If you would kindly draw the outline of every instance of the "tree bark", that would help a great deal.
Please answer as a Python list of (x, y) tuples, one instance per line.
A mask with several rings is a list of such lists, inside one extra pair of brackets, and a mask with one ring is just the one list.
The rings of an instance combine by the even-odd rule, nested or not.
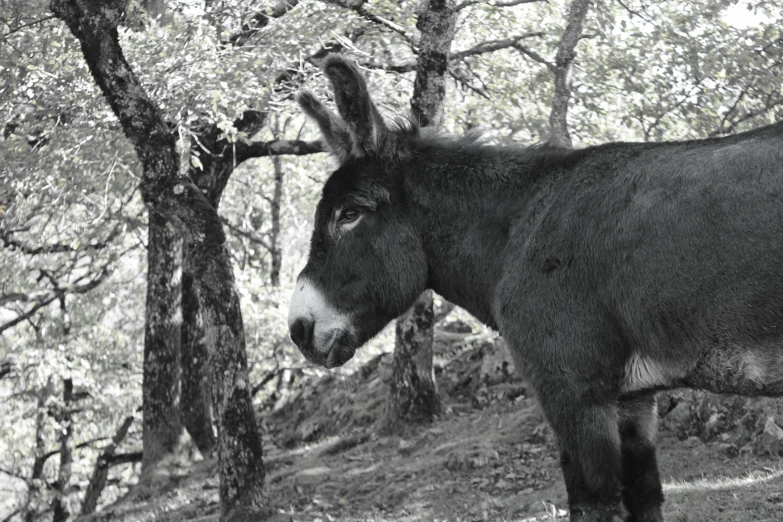
[(88, 515), (95, 511), (102, 492), (105, 487), (110, 467), (109, 462), (114, 455), (118, 446), (122, 443), (126, 436), (130, 427), (134, 420), (134, 416), (129, 416), (123, 422), (113, 437), (111, 443), (106, 446), (97, 460), (93, 472), (91, 479), (87, 487), (81, 508), (81, 515)]
[(180, 366), (179, 362), (181, 317), (180, 312), (180, 283), (181, 243), (179, 235), (172, 225), (160, 214), (150, 212), (147, 257), (148, 261), (143, 372), (143, 443), (142, 480), (147, 478), (158, 462), (175, 449), (183, 429), (179, 412), (180, 382)]
[(402, 430), (406, 425), (431, 422), (441, 409), (440, 401), (434, 379), (432, 360), (433, 328), (433, 304), (432, 293), (429, 289), (419, 297), (411, 309), (396, 321), (395, 350), (392, 365), (392, 377), (384, 416), (380, 428), (381, 432), (388, 433)]
[(576, 55), (575, 48), (581, 38), (585, 19), (589, 6), (589, 0), (573, 0), (570, 5), (565, 29), (558, 46), (553, 70), (555, 75), (554, 92), (549, 120), (551, 128), (551, 136), (549, 141), (554, 145), (565, 147), (572, 147), (572, 142), (567, 123), (567, 116), (572, 84), (572, 66)]
[(60, 424), (60, 433), (59, 437), (60, 443), (60, 462), (56, 490), (56, 495), (53, 503), (54, 507), (53, 522), (65, 522), (70, 516), (66, 502), (67, 491), (70, 482), (72, 462), (72, 447), (73, 427), (71, 415), (71, 409), (73, 398), (73, 382), (71, 378), (63, 379), (63, 399), (62, 410), (58, 416), (58, 420)]
[(212, 381), (213, 406), (217, 417), (221, 512), (222, 520), (250, 519), (267, 511), (262, 490), (265, 472), (262, 460), (262, 445), (251, 403), (241, 312), (222, 225), (215, 209), (188, 177), (180, 176), (175, 143), (156, 106), (148, 97), (125, 57), (119, 44), (117, 27), (124, 13), (125, 0), (51, 0), (52, 11), (63, 20), (80, 43), (85, 60), (95, 80), (132, 143), (143, 166), (141, 193), (151, 215), (158, 215), (175, 224), (192, 244), (194, 286), (203, 317)]
[[(440, 403), (434, 378), (432, 362), (432, 346), (434, 322), (432, 292), (427, 290), (417, 300), (411, 309), (397, 320), (392, 378), (384, 418), (380, 427), (381, 431), (393, 431), (407, 423), (430, 422), (440, 411)], [(430, 0), (424, 12), (416, 23), (421, 33), (416, 76), (411, 104), (414, 115), (422, 126), (438, 126), (442, 124), (447, 72), (451, 44), (456, 30), (457, 14), (453, 0)]]
[(181, 362), (181, 412), (183, 424), (202, 455), (206, 457), (213, 453), (216, 442), (213, 425), (208, 368), (208, 353), (203, 318), (200, 312), (194, 279), (194, 253), (190, 252), (192, 246), (186, 240), (183, 253), (182, 296)]
[(455, 34), (458, 13), (452, 0), (429, 0), (425, 10), (417, 21), (417, 27), (421, 33), (413, 95), (411, 99), (412, 112), (422, 127), (427, 126), (439, 127), (443, 122), (443, 113), (446, 85), (446, 76), (448, 69), (451, 44)]

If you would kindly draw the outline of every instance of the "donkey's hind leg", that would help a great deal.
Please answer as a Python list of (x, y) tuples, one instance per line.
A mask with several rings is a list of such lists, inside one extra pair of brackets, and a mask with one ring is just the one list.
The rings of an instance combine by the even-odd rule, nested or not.
[(655, 395), (651, 393), (621, 399), (619, 406), (619, 428), (621, 440), (623, 473), (623, 495), (626, 507), (630, 514), (628, 522), (663, 522), (661, 508), (663, 497), (656, 457), (655, 436), (657, 429), (657, 412)]
[(541, 404), (557, 436), (561, 451), (561, 464), (568, 494), (571, 522), (624, 522), (626, 513), (622, 501), (622, 468), (621, 445), (618, 429), (618, 409), (609, 402), (605, 404), (586, 403), (578, 399), (576, 395), (567, 392), (568, 384), (548, 383), (539, 393)]

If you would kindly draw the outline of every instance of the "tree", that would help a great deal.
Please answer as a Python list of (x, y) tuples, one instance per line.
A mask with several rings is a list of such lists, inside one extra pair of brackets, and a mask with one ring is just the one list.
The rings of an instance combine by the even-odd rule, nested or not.
[(260, 438), (251, 406), (241, 314), (221, 222), (216, 212), (196, 186), (187, 178), (181, 176), (174, 141), (157, 107), (147, 96), (123, 54), (116, 31), (125, 8), (124, 1), (112, 2), (53, 0), (51, 9), (68, 27), (81, 44), (83, 54), (92, 75), (132, 143), (143, 166), (142, 195), (150, 213), (158, 214), (176, 225), (198, 245), (194, 280), (207, 334), (207, 346), (212, 372), (212, 395), (218, 423), (218, 452), (220, 464), (220, 493), (222, 518), (230, 519), (264, 510), (262, 490), (264, 475)]

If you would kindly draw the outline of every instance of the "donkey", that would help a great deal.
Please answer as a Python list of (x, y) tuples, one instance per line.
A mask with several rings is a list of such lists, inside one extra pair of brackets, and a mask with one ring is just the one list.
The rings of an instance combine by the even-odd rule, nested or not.
[(316, 212), (308, 262), (298, 277), (289, 310), (290, 336), (308, 360), (329, 369), (346, 363), (362, 345), (412, 304), (420, 293), (429, 287), (504, 335), (518, 367), (525, 372), (558, 439), (572, 522), (661, 522), (663, 496), (655, 453), (656, 415), (655, 392), (680, 386), (734, 394), (776, 396), (783, 394), (783, 122), (725, 138), (663, 143), (612, 143), (579, 149), (489, 146), (472, 137), (453, 138), (426, 134), (412, 122), (386, 123), (369, 96), (367, 85), (354, 63), (333, 54), (324, 61), (324, 71), (332, 85), (339, 117), (305, 91), (297, 98), (304, 112), (317, 123), (328, 147), (341, 166), (326, 181)]

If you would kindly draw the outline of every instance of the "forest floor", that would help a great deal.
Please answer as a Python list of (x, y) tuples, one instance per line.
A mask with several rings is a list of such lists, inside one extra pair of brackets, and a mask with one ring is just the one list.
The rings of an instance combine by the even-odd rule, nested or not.
[[(495, 342), (446, 333), (447, 340), (463, 348), (437, 372), (444, 412), (434, 423), (391, 436), (378, 436), (373, 427), (383, 413), (391, 355), (376, 358), (350, 377), (328, 376), (302, 386), (281, 408), (263, 414), (267, 473), (267, 495), (279, 522), (371, 521), (375, 522), (452, 521), (538, 521), (567, 519), (565, 491), (558, 464), (557, 448), (533, 396), (498, 354)], [(696, 436), (684, 437), (680, 426), (671, 426), (664, 417), (659, 442), (659, 461), (666, 494), (665, 515), (668, 522), (769, 522), (783, 520), (783, 471), (779, 457), (760, 455), (751, 445), (730, 444), (733, 434), (713, 434), (711, 443)], [(210, 459), (176, 470), (147, 494), (135, 494), (103, 510), (90, 519), (120, 521), (217, 521), (218, 483), (216, 462)]]

